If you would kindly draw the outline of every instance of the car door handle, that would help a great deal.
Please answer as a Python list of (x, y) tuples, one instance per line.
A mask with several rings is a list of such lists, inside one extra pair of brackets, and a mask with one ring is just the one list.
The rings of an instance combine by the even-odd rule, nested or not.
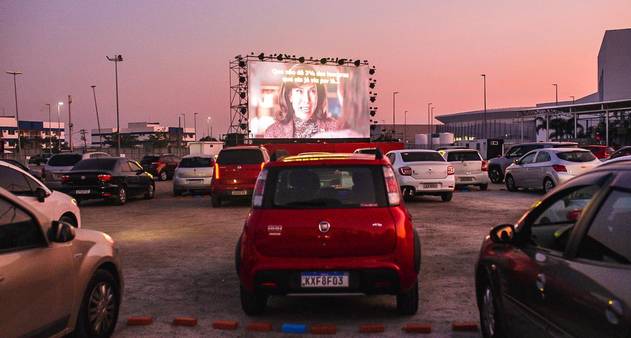
[(536, 280), (536, 287), (538, 291), (542, 294), (544, 293), (545, 289), (546, 280), (545, 275), (540, 273), (540, 274), (537, 275)]
[(608, 322), (614, 325), (618, 325), (619, 323), (619, 318), (623, 316), (623, 311), (622, 304), (617, 300), (609, 300), (607, 306), (605, 313)]

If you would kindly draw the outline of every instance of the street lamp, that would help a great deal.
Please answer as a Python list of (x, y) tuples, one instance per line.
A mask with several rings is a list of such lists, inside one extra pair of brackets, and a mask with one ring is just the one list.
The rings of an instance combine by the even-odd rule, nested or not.
[(405, 110), (404, 113), (404, 135), (403, 139), (404, 143), (407, 143), (407, 110)]
[(115, 80), (116, 102), (116, 106), (117, 122), (116, 126), (117, 134), (117, 156), (120, 157), (120, 145), (121, 141), (120, 136), (120, 123), (119, 104), (118, 81), (118, 77), (117, 66), (118, 62), (122, 62), (123, 60), (122, 55), (119, 54), (112, 57), (106, 56), (108, 61), (114, 62), (115, 66)]
[(102, 134), (100, 125), (100, 121), (99, 117), (98, 108), (95, 90), (96, 85), (91, 85), (91, 86), (93, 93), (95, 107), (97, 122), (97, 126), (99, 134), (99, 147), (102, 147), (103, 145), (102, 138)]
[(57, 129), (59, 132), (60, 133), (58, 138), (58, 149), (61, 145), (61, 140), (60, 142), (61, 137), (60, 124), (60, 116), (61, 108), (64, 104), (64, 103), (60, 101), (57, 105), (58, 114), (57, 115), (57, 120), (58, 124), (57, 125)]
[(49, 153), (52, 154), (52, 138), (51, 127), (52, 122), (51, 117), (51, 104), (47, 103), (46, 104), (47, 108), (48, 106), (48, 118), (49, 116), (48, 123), (49, 127), (48, 129), (49, 147)]
[(484, 107), (483, 124), (484, 122), (483, 129), (483, 137), (485, 140), (488, 136), (487, 135), (487, 103), (486, 84), (486, 74), (480, 74), (483, 78), (483, 89), (484, 103)]
[(394, 91), (392, 97), (393, 95), (393, 118), (392, 133), (392, 137), (394, 138), (395, 130), (395, 126), (396, 118), (395, 120), (396, 104), (396, 94), (400, 93), (398, 91)]
[(19, 157), (21, 154), (21, 143), (20, 136), (19, 115), (18, 103), (17, 92), (16, 79), (17, 75), (21, 75), (22, 73), (18, 71), (6, 71), (7, 74), (12, 75), (13, 75), (14, 89), (15, 106), (16, 114), (17, 137), (17, 153)]
[(571, 95), (570, 97), (572, 100), (572, 104), (575, 104), (575, 96)]
[(197, 131), (196, 122), (196, 118), (198, 114), (199, 113), (194, 113), (194, 140), (198, 139), (197, 138)]
[(558, 105), (558, 84), (554, 83), (555, 84), (551, 84), (555, 87), (555, 104)]
[(212, 139), (212, 131), (211, 122), (212, 118), (210, 117), (211, 116), (207, 117), (207, 129), (208, 127), (207, 131), (209, 138)]

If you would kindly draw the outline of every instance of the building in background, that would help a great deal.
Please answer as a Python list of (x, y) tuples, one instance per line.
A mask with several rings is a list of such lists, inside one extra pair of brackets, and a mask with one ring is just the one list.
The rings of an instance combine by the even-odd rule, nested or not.
[[(63, 148), (65, 141), (65, 126), (63, 122), (59, 123), (55, 122), (41, 121), (27, 121), (23, 120), (19, 121), (21, 145), (22, 149), (29, 150), (49, 150), (51, 145), (53, 149), (57, 149), (61, 145)], [(14, 116), (0, 116), (0, 142), (1, 148), (6, 152), (10, 153), (14, 152), (17, 146), (18, 136), (17, 132), (18, 122)]]
[[(121, 147), (125, 148), (149, 146), (155, 148), (178, 147), (178, 146), (185, 147), (190, 142), (196, 141), (196, 137), (194, 128), (171, 127), (162, 126), (157, 122), (130, 122), (127, 127), (121, 129)], [(116, 147), (116, 128), (101, 128), (101, 134), (98, 129), (91, 129), (91, 142), (92, 146), (101, 146), (106, 147), (111, 146)]]

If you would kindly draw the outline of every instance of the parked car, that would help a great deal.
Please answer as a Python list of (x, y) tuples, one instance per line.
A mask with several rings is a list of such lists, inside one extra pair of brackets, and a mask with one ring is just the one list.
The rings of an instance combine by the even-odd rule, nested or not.
[(579, 147), (590, 151), (599, 159), (603, 161), (607, 159), (614, 153), (614, 149), (611, 147), (603, 145), (584, 145)]
[(23, 201), (30, 204), (51, 219), (65, 222), (75, 227), (81, 227), (81, 219), (80, 212), (75, 199), (61, 192), (51, 190), (40, 181), (27, 172), (16, 166), (0, 161), (0, 186), (10, 192), (17, 196)]
[(506, 151), (505, 155), (500, 157), (494, 158), (489, 160), (489, 167), (488, 174), (492, 183), (503, 183), (506, 168), (516, 160), (520, 158), (527, 153), (535, 149), (552, 148), (565, 147), (563, 148), (578, 147), (578, 144), (574, 142), (540, 142), (536, 143), (527, 143), (514, 145)]
[(62, 180), (63, 184), (61, 190), (76, 198), (79, 201), (94, 199), (107, 199), (119, 205), (125, 204), (131, 196), (142, 196), (146, 199), (152, 199), (155, 195), (155, 184), (153, 180), (153, 176), (145, 171), (137, 162), (122, 158), (112, 157), (108, 158), (89, 159), (80, 161), (67, 173), (63, 175)]
[(164, 154), (160, 155), (148, 155), (143, 157), (140, 162), (141, 166), (146, 169), (146, 171), (150, 173), (160, 181), (165, 181), (172, 178), (175, 172), (176, 167), (177, 167), (181, 160), (180, 157), (174, 155), (168, 154)]
[(235, 198), (251, 197), (257, 177), (262, 168), (271, 159), (265, 147), (251, 146), (234, 146), (236, 147), (225, 148), (221, 150), (215, 163), (214, 174), (211, 185), (211, 199), (213, 207), (220, 207), (223, 201)]
[(406, 201), (412, 201), (415, 196), (426, 195), (440, 196), (443, 201), (451, 201), (455, 185), (455, 172), (454, 167), (444, 159), (438, 151), (430, 150), (396, 150), (387, 153), (386, 156), (392, 165), (403, 196)]
[(487, 190), (489, 182), (489, 178), (487, 174), (488, 166), (488, 162), (482, 158), (477, 150), (469, 149), (446, 149), (441, 151), (443, 156), (451, 166), (453, 166), (455, 174), (455, 183), (457, 187), (472, 185), (478, 186), (482, 191)]
[(590, 151), (578, 148), (550, 148), (548, 149), (536, 150), (529, 152), (506, 169), (506, 176), (505, 183), (508, 191), (516, 191), (520, 188), (531, 189), (540, 189), (546, 192), (575, 176), (585, 172), (597, 166), (602, 163)]
[(30, 157), (28, 161), (29, 164), (33, 164), (38, 165), (44, 164), (54, 155), (50, 153), (41, 153)]
[(615, 163), (621, 162), (625, 162), (627, 165), (631, 164), (631, 155), (626, 155), (628, 156), (622, 156), (610, 159), (605, 161), (601, 164), (599, 166), (609, 165)]
[(615, 151), (609, 158), (610, 159), (619, 158), (617, 157), (627, 156), (631, 155), (631, 146), (624, 146)]
[(402, 203), (397, 181), (390, 163), (384, 157), (358, 154), (329, 154), (310, 156), (291, 156), (267, 164), (258, 177), (252, 201), (252, 206), (236, 248), (236, 267), (240, 281), (240, 294), (242, 309), (248, 316), (264, 312), (269, 295), (308, 294), (314, 295), (357, 294), (396, 294), (398, 312), (405, 315), (417, 313), (419, 297), (420, 242), (409, 215)]
[(11, 159), (0, 159), (0, 162), (2, 162), (10, 164), (15, 166), (27, 172), (35, 178), (39, 180), (40, 180), (40, 177), (26, 166), (17, 160)]
[(103, 152), (89, 152), (84, 154), (74, 153), (62, 153), (53, 155), (48, 161), (42, 169), (41, 177), (44, 183), (51, 189), (58, 189), (62, 186), (61, 178), (64, 174), (71, 170), (74, 165), (81, 160), (86, 159), (112, 157), (108, 154)]
[(631, 218), (631, 167), (623, 164), (612, 164), (596, 168), (569, 181), (556, 189), (523, 215), (516, 224), (504, 224), (494, 227), (483, 242), (476, 268), (476, 291), (483, 337), (611, 337), (628, 338), (631, 331), (631, 245), (631, 228), (628, 223)]
[(185, 192), (210, 192), (215, 163), (213, 155), (207, 155), (199, 154), (197, 155), (188, 155), (182, 158), (182, 159), (175, 171), (173, 182), (173, 192), (174, 196), (178, 196)]
[(0, 188), (0, 294), (2, 301), (0, 308), (0, 331), (3, 337), (53, 336), (62, 337), (71, 334), (78, 337), (110, 337), (115, 329), (123, 292), (123, 279), (119, 254), (111, 237), (103, 233), (91, 230), (74, 228), (70, 224), (49, 218), (29, 203)]

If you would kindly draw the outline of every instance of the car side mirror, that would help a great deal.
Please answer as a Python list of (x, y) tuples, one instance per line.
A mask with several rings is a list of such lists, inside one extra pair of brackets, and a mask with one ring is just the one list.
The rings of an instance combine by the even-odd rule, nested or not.
[(74, 228), (69, 224), (64, 222), (58, 221), (53, 221), (51, 227), (48, 232), (48, 237), (51, 242), (61, 243), (65, 243), (70, 241), (74, 239), (76, 235)]
[(40, 202), (44, 202), (46, 198), (48, 196), (47, 192), (43, 189), (41, 188), (37, 188), (35, 192), (37, 199)]
[(515, 230), (513, 224), (501, 224), (492, 228), (490, 232), (490, 237), (493, 242), (507, 244), (513, 243), (515, 235)]

